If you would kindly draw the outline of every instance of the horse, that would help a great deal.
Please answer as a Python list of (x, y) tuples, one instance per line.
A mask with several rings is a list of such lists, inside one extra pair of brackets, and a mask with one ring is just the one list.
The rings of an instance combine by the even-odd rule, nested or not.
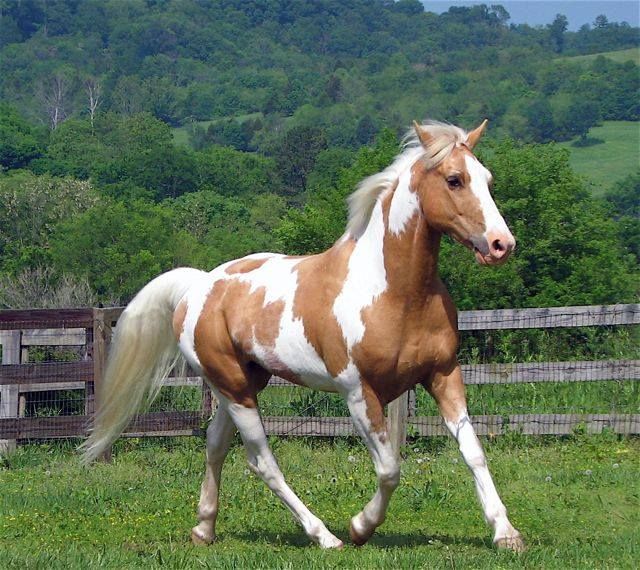
[(506, 262), (516, 243), (491, 195), (492, 175), (472, 153), (487, 125), (487, 120), (469, 133), (457, 126), (433, 121), (413, 124), (401, 153), (384, 171), (364, 179), (348, 199), (349, 213), (345, 234), (323, 253), (303, 257), (261, 252), (222, 264), (210, 272), (180, 267), (151, 280), (132, 300), (117, 323), (101, 394), (101, 403), (90, 434), (82, 448), (85, 463), (99, 457), (118, 436), (144, 403), (152, 400), (180, 355), (207, 382), (219, 403), (206, 432), (206, 469), (197, 512), (198, 523), (191, 531), (192, 542), (205, 545), (214, 542), (222, 466), (237, 428), (245, 447), (249, 467), (282, 500), (311, 540), (323, 548), (341, 548), (343, 544), (289, 487), (268, 444), (256, 397), (274, 375), (308, 388), (342, 394), (356, 429), (370, 451), (377, 477), (377, 489), (371, 500), (350, 521), (350, 539), (362, 546), (382, 523), (391, 497), (399, 482), (399, 460), (391, 445), (383, 407), (419, 383), (431, 394), (471, 473), (486, 522), (492, 527), (495, 546), (520, 551), (525, 547), (521, 535), (510, 522), (489, 471), (484, 452), (469, 419), (461, 370), (456, 355), (458, 340), (456, 308), (437, 272), (441, 236), (446, 233), (473, 252), (478, 263), (492, 267)]

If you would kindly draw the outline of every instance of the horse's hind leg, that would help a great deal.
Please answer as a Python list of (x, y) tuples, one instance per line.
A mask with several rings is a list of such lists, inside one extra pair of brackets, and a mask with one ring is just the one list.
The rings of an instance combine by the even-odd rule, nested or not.
[(400, 476), (400, 471), (397, 458), (389, 439), (382, 405), (376, 395), (363, 385), (347, 395), (347, 402), (356, 430), (363, 439), (369, 450), (373, 461), (378, 481), (378, 488), (374, 496), (359, 514), (352, 518), (350, 526), (350, 535), (353, 542), (357, 545), (363, 545), (371, 536), (377, 527), (384, 522), (388, 505), (391, 497), (399, 482)]
[(269, 448), (264, 428), (257, 407), (253, 406), (249, 407), (237, 403), (227, 402), (227, 409), (240, 433), (244, 443), (250, 468), (265, 481), (267, 485), (284, 503), (290, 510), (312, 540), (324, 548), (342, 547), (342, 543), (339, 539), (329, 532), (324, 524), (319, 518), (312, 514), (286, 483), (274, 456)]
[(218, 512), (218, 500), (222, 467), (230, 447), (236, 429), (227, 411), (223, 406), (219, 406), (207, 430), (206, 441), (206, 466), (205, 477), (202, 484), (198, 510), (198, 516), (199, 524), (192, 529), (192, 541), (196, 544), (209, 544), (215, 540), (215, 525)]
[(484, 452), (468, 417), (465, 393), (460, 366), (455, 362), (449, 371), (437, 371), (425, 386), (436, 401), (447, 427), (458, 443), (465, 462), (473, 474), (477, 494), (482, 507), (485, 519), (494, 530), (494, 545), (521, 552), (525, 548), (520, 534), (512, 525), (507, 516), (507, 511), (498, 494), (488, 468)]

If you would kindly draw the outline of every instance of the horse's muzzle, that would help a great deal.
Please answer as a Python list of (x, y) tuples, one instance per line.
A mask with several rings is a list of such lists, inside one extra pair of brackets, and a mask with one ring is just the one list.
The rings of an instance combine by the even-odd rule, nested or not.
[(478, 262), (483, 265), (501, 265), (507, 260), (511, 253), (515, 248), (516, 242), (513, 236), (510, 232), (498, 231), (491, 231), (486, 233), (481, 240), (473, 244), (473, 249)]

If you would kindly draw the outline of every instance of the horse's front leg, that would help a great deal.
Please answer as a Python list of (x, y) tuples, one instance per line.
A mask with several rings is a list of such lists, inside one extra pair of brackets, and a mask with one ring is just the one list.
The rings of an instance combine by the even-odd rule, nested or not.
[(362, 545), (371, 537), (377, 527), (384, 522), (387, 508), (392, 494), (398, 485), (400, 476), (400, 470), (397, 458), (389, 440), (383, 408), (377, 396), (367, 385), (362, 384), (346, 395), (347, 403), (357, 432), (362, 437), (368, 448), (372, 457), (378, 481), (378, 488), (374, 496), (361, 512), (351, 519), (350, 534), (352, 541), (357, 545)]
[(498, 494), (487, 465), (485, 454), (468, 416), (465, 393), (460, 366), (455, 361), (448, 370), (436, 371), (430, 381), (426, 383), (426, 387), (437, 403), (448, 429), (458, 442), (461, 453), (474, 478), (476, 492), (482, 507), (485, 519), (494, 531), (493, 541), (496, 546), (517, 551), (524, 551), (524, 544), (520, 534), (512, 525), (507, 516), (507, 511)]

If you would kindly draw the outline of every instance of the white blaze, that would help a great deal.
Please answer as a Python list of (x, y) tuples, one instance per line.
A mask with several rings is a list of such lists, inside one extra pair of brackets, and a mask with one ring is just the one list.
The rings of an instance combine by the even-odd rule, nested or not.
[(473, 193), (479, 200), (485, 221), (486, 230), (484, 235), (486, 238), (489, 231), (504, 233), (507, 235), (511, 235), (509, 230), (493, 199), (489, 190), (490, 173), (473, 155), (465, 155), (466, 166), (470, 177), (470, 187)]

